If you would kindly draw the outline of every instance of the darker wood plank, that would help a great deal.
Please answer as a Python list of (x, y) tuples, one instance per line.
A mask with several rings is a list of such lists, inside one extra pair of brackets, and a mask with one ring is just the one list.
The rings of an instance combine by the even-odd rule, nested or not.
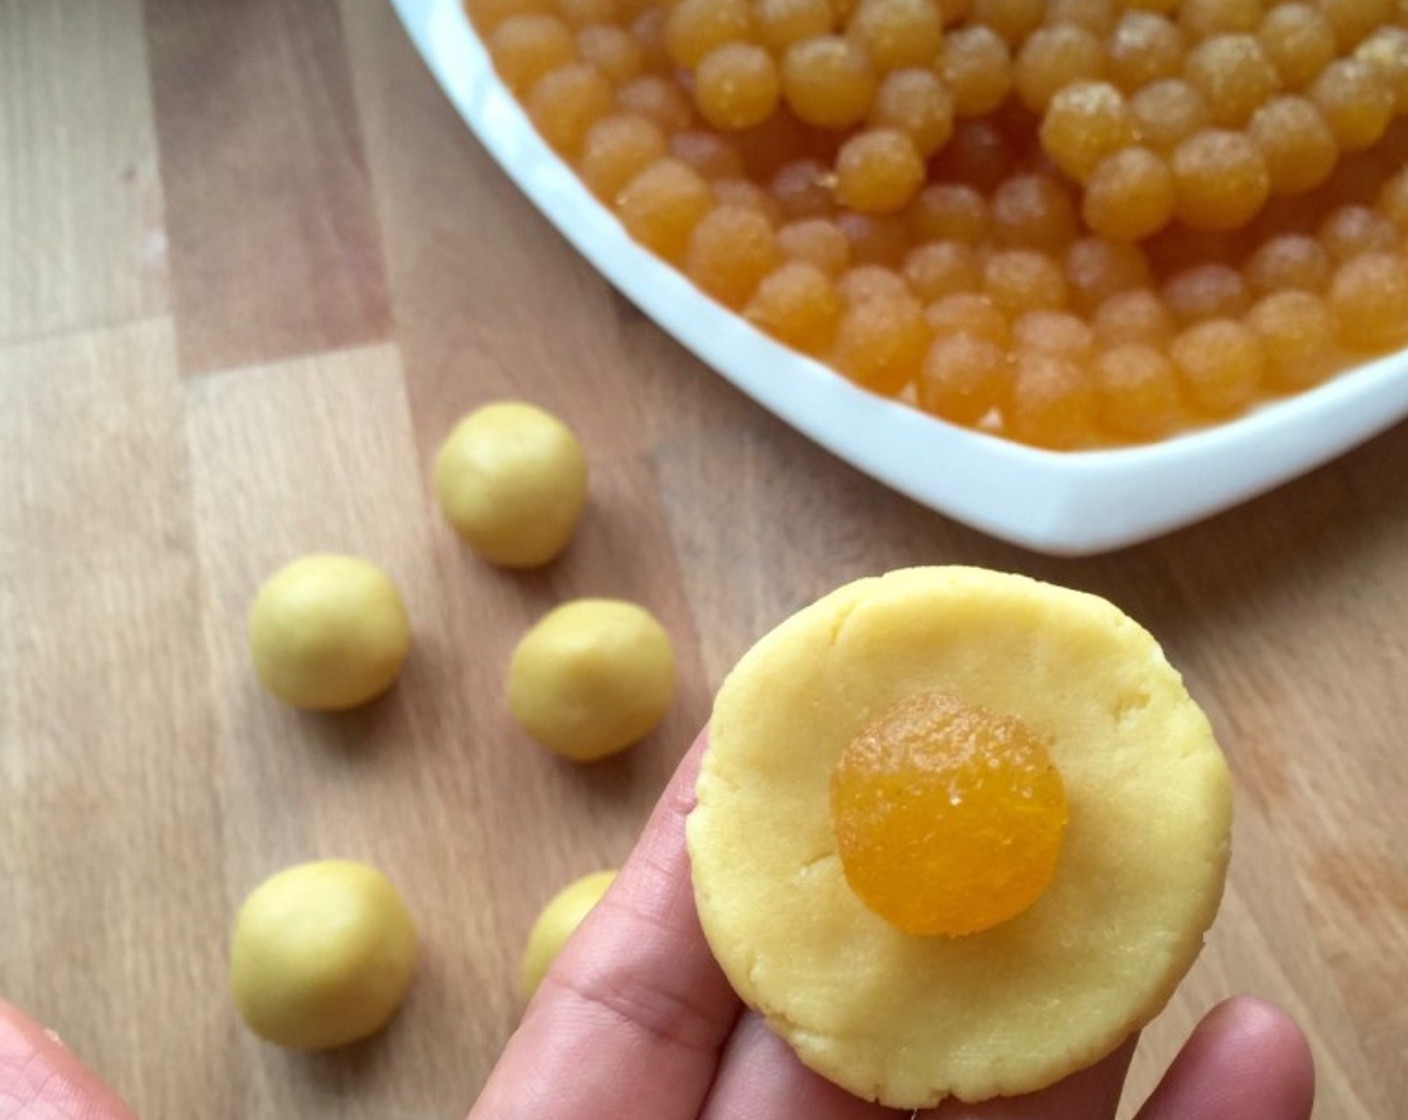
[(245, 0), (232, 4), (207, 4), (184, 0), (147, 0), (145, 14), (161, 171), (165, 193), (180, 366), (188, 374), (246, 365), (384, 340), (391, 324), (378, 235), (337, 9), (332, 0)]

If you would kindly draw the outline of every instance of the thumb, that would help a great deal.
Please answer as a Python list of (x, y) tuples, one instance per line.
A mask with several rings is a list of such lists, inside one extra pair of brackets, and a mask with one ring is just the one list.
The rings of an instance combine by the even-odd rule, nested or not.
[(84, 1067), (70, 1051), (40, 1027), (0, 999), (0, 1115), (9, 1120), (134, 1120), (133, 1115), (112, 1092)]

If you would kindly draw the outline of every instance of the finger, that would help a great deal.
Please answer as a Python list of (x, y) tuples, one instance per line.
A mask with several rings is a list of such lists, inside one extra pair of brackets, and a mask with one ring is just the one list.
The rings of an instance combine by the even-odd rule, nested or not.
[(999, 1098), (972, 1106), (953, 1099), (922, 1115), (933, 1120), (1111, 1120), (1115, 1117), (1129, 1065), (1138, 1037), (1132, 1037), (1106, 1058), (1042, 1091), (1015, 1097)]
[(1138, 1120), (1309, 1120), (1314, 1100), (1314, 1063), (1304, 1033), (1288, 1015), (1271, 1004), (1245, 996), (1224, 1002), (1204, 1017), (1138, 1116)]
[(0, 1116), (28, 1120), (134, 1120), (133, 1115), (112, 1092), (84, 1067), (66, 1047), (10, 1005), (0, 1000)]
[(470, 1115), (470, 1120), (619, 1120), (624, 1116), (648, 1116), (655, 1120), (694, 1120), (714, 1076), (720, 1052), (737, 1019), (740, 1005), (704, 940), (694, 902), (684, 835), (684, 819), (694, 803), (695, 778), (705, 739), (702, 734), (672, 777), (636, 847), (608, 892), (563, 948)]
[(786, 1043), (781, 1040), (757, 1014), (744, 1015), (725, 1050), (714, 1086), (699, 1120), (772, 1120), (789, 1115), (814, 1120), (893, 1120), (899, 1114), (853, 1096), (803, 1066)]

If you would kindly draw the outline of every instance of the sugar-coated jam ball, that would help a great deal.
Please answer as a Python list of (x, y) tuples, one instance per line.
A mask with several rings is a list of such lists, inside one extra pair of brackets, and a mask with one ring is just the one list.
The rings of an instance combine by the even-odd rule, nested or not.
[(849, 306), (875, 299), (899, 300), (909, 297), (911, 293), (906, 280), (896, 271), (886, 266), (870, 264), (857, 266), (847, 270), (836, 280), (836, 288), (844, 303)]
[(481, 35), (489, 35), (504, 21), (515, 16), (533, 14), (550, 14), (553, 10), (552, 0), (467, 0), (466, 10), (476, 29)]
[(576, 55), (576, 46), (572, 32), (562, 21), (551, 15), (530, 13), (511, 17), (505, 20), (488, 36), (487, 47), (497, 73), (505, 83), (518, 94), (524, 93), (549, 72), (572, 61)]
[(571, 156), (579, 152), (590, 128), (610, 112), (613, 101), (613, 93), (610, 83), (590, 64), (580, 62), (563, 65), (543, 76), (533, 87), (526, 102), (529, 115), (537, 129), (550, 146), (560, 153)]
[(1075, 82), (1099, 80), (1105, 76), (1108, 60), (1104, 44), (1098, 36), (1083, 28), (1067, 24), (1042, 27), (1026, 40), (1017, 56), (1015, 67), (1015, 87), (1024, 104), (1035, 112), (1044, 112), (1056, 93)]
[(1004, 181), (993, 193), (990, 204), (991, 233), (995, 242), (1002, 247), (1039, 249), (1054, 253), (1063, 251), (1076, 236), (1077, 224), (1075, 205), (1067, 188), (1052, 175), (1033, 172), (1016, 175)]
[(1048, 24), (1071, 24), (1082, 27), (1104, 37), (1108, 37), (1114, 32), (1124, 0), (1048, 0), (1046, 18)]
[(785, 162), (773, 174), (769, 183), (769, 190), (787, 219), (823, 218), (832, 216), (836, 208), (829, 181), (831, 173), (826, 165), (813, 158), (803, 157)]
[(1014, 717), (967, 704), (948, 694), (923, 693), (906, 697), (882, 712), (843, 748), (830, 777), (830, 819), (845, 880), (865, 905), (906, 935), (957, 937), (991, 928), (1024, 912), (1042, 895), (1055, 872), (1068, 813), (1063, 783), (1040, 738)]
[(694, 112), (689, 98), (673, 83), (657, 75), (646, 74), (622, 86), (616, 93), (616, 105), (620, 110), (648, 118), (665, 130), (673, 132), (689, 128), (694, 121)]
[(847, 26), (847, 34), (858, 44), (877, 67), (883, 70), (932, 65), (937, 58), (943, 43), (942, 16), (930, 0), (861, 0)]
[(981, 285), (981, 269), (978, 255), (972, 247), (962, 241), (934, 241), (917, 246), (906, 256), (903, 266), (903, 275), (913, 293), (927, 303), (951, 294), (975, 290)]
[(831, 32), (834, 28), (834, 18), (829, 0), (755, 0), (753, 11), (756, 30), (763, 44), (779, 55), (794, 43)]
[(785, 344), (805, 353), (820, 354), (830, 345), (844, 305), (829, 275), (810, 264), (798, 260), (785, 263), (761, 281), (746, 308), (745, 317), (757, 327)]
[(992, 28), (979, 24), (952, 30), (946, 36), (939, 69), (943, 82), (952, 95), (955, 112), (961, 116), (978, 116), (993, 112), (1003, 103), (1011, 91), (1013, 82), (1013, 61), (1010, 45)]
[(619, 86), (639, 76), (645, 68), (645, 55), (641, 46), (629, 32), (620, 27), (597, 25), (581, 29), (576, 36), (577, 51), (581, 59), (596, 68), (613, 86)]
[(622, 189), (616, 200), (617, 215), (633, 238), (665, 259), (675, 261), (683, 259), (693, 228), (713, 206), (714, 198), (707, 182), (695, 171), (679, 160), (667, 158), (658, 161), (643, 171)]
[(1395, 252), (1399, 247), (1403, 237), (1397, 226), (1390, 220), (1371, 207), (1357, 204), (1349, 204), (1335, 208), (1322, 222), (1318, 231), (1318, 239), (1334, 260), (1342, 261), (1366, 252)]
[(1012, 148), (1003, 132), (988, 118), (969, 118), (958, 121), (949, 143), (935, 156), (930, 178), (940, 182), (964, 183), (983, 193), (989, 193), (1014, 170), (1014, 158)]
[(1203, 230), (1228, 230), (1237, 228), (1254, 216), (1269, 196), (1270, 182), (1265, 160), (1255, 145), (1242, 133), (1209, 128), (1196, 134), (1177, 147), (1172, 161), (1177, 217), (1192, 228)]
[(1383, 352), (1402, 345), (1408, 340), (1408, 262), (1401, 254), (1367, 253), (1342, 263), (1334, 274), (1329, 291), (1329, 303), (1338, 323), (1340, 340), (1347, 348), (1362, 352)]
[(1044, 309), (1061, 309), (1065, 304), (1067, 295), (1065, 279), (1059, 266), (1046, 253), (1024, 249), (1013, 249), (993, 253), (986, 261), (984, 271), (984, 289), (998, 308), (1014, 316), (1029, 310)]
[(928, 305), (924, 312), (926, 321), (936, 339), (964, 333), (989, 341), (1005, 350), (1010, 341), (1007, 317), (986, 297), (976, 293), (958, 293), (942, 298)]
[(716, 204), (750, 210), (763, 217), (771, 228), (782, 223), (782, 214), (775, 201), (765, 188), (747, 178), (725, 178), (712, 181), (710, 187)]
[(1320, 9), (1314, 3), (1283, 3), (1274, 5), (1267, 13), (1257, 32), (1258, 40), (1286, 88), (1300, 90), (1310, 84), (1338, 54), (1334, 30)]
[(839, 276), (850, 264), (850, 242), (835, 223), (823, 218), (812, 218), (789, 223), (779, 228), (777, 236), (779, 248), (788, 259), (810, 264), (828, 276)]
[(1305, 388), (1322, 380), (1330, 370), (1337, 347), (1335, 318), (1324, 297), (1311, 292), (1285, 289), (1265, 296), (1254, 305), (1246, 315), (1245, 322), (1259, 337), (1267, 358), (1265, 377), (1267, 386), (1273, 389), (1291, 391)]
[(1263, 294), (1285, 290), (1324, 291), (1332, 275), (1332, 264), (1328, 253), (1316, 238), (1305, 234), (1280, 234), (1267, 240), (1248, 257), (1244, 269), (1244, 274), (1251, 289)]
[(1046, 8), (1046, 0), (973, 0), (968, 12), (968, 24), (989, 27), (1011, 45), (1019, 44), (1042, 24)]
[(1129, 343), (1101, 352), (1093, 365), (1096, 399), (1096, 416), (1102, 427), (1121, 437), (1136, 440), (1150, 440), (1160, 438), (1175, 429), (1183, 421), (1177, 375), (1174, 365), (1163, 351), (1147, 344)]
[(1087, 180), (1082, 206), (1082, 216), (1091, 229), (1102, 236), (1120, 241), (1138, 241), (1150, 236), (1166, 226), (1173, 218), (1176, 205), (1176, 192), (1173, 174), (1167, 161), (1150, 148), (1128, 147), (1100, 161)]
[(1158, 348), (1167, 346), (1175, 335), (1176, 327), (1173, 317), (1160, 297), (1148, 290), (1135, 290), (1112, 295), (1096, 310), (1092, 323), (1098, 343), (1107, 349), (1127, 344), (1143, 344)]
[(706, 214), (692, 230), (684, 263), (686, 274), (704, 291), (728, 307), (741, 308), (762, 279), (780, 263), (781, 256), (772, 227), (764, 217), (753, 209), (722, 204)]
[(1370, 147), (1385, 134), (1394, 112), (1395, 97), (1380, 69), (1359, 58), (1341, 58), (1329, 64), (1309, 88), (1308, 95), (1323, 115), (1343, 151), (1358, 151)]
[(1408, 28), (1388, 26), (1381, 28), (1362, 43), (1355, 52), (1355, 57), (1377, 69), (1393, 96), (1395, 112), (1399, 114), (1408, 113)]
[(926, 158), (944, 145), (952, 135), (954, 124), (954, 105), (952, 96), (938, 76), (932, 70), (916, 68), (891, 71), (881, 82), (871, 109), (868, 122), (872, 127), (898, 130), (909, 137), (919, 155)]
[(1200, 40), (1220, 35), (1253, 31), (1259, 24), (1265, 9), (1265, 0), (1182, 0), (1178, 7), (1178, 16), (1182, 29), (1191, 39)]
[(1072, 304), (1084, 314), (1089, 315), (1113, 295), (1148, 287), (1153, 279), (1147, 258), (1139, 246), (1124, 242), (1108, 240), (1100, 237), (1085, 237), (1072, 244), (1064, 255), (1063, 266)]
[(630, 34), (640, 47), (645, 71), (654, 74), (664, 74), (673, 69), (675, 64), (668, 51), (667, 36), (668, 10), (661, 7), (649, 7), (637, 14), (629, 24)]
[(632, 114), (616, 114), (599, 119), (586, 134), (578, 163), (578, 170), (588, 187), (604, 202), (612, 203), (619, 192), (635, 177), (666, 154), (667, 144), (664, 133), (654, 121)]
[(1254, 113), (1247, 132), (1265, 160), (1272, 192), (1280, 194), (1299, 194), (1317, 187), (1330, 176), (1339, 158), (1339, 148), (1334, 135), (1314, 104), (1306, 98), (1294, 94), (1272, 98)]
[(798, 118), (811, 125), (835, 129), (846, 128), (863, 119), (872, 104), (878, 84), (878, 77), (872, 64), (861, 49), (846, 38), (834, 35), (824, 35), (801, 41), (788, 48), (783, 58), (782, 73), (783, 93), (787, 103)]
[(1188, 55), (1184, 70), (1185, 80), (1202, 94), (1216, 124), (1226, 127), (1240, 126), (1279, 89), (1279, 78), (1255, 36), (1246, 34), (1217, 36), (1202, 43)]
[(615, 0), (556, 0), (557, 9), (562, 18), (571, 26), (579, 29), (594, 26), (611, 25), (624, 17), (623, 7)]
[(835, 219), (838, 227), (847, 238), (853, 262), (857, 264), (883, 264), (887, 266), (897, 266), (910, 246), (908, 224), (902, 214), (867, 214), (843, 210)]
[(1393, 221), (1401, 231), (1408, 232), (1408, 169), (1398, 173), (1384, 183), (1377, 194), (1375, 205), (1378, 212)]
[[(988, 230), (988, 205), (984, 195), (966, 184), (941, 182), (927, 184), (915, 197), (908, 213), (913, 235), (916, 241), (955, 240), (978, 246), (985, 238)], [(1404, 185), (1408, 189), (1408, 177)]]
[(1170, 356), (1176, 366), (1184, 395), (1191, 406), (1207, 416), (1225, 416), (1242, 409), (1254, 399), (1262, 380), (1266, 364), (1265, 351), (1258, 336), (1241, 322), (1228, 318), (1216, 318), (1195, 324), (1177, 335), (1170, 348)]
[(1200, 93), (1181, 78), (1159, 80), (1139, 90), (1129, 101), (1136, 134), (1141, 144), (1161, 152), (1170, 152), (1185, 140), (1210, 125), (1211, 116), (1205, 101)]
[(1117, 87), (1107, 82), (1079, 81), (1064, 87), (1051, 100), (1040, 128), (1041, 145), (1058, 167), (1077, 180), (1085, 181), (1101, 161), (1131, 144), (1135, 136), (1134, 118), (1124, 97)]
[(1243, 275), (1235, 268), (1214, 261), (1187, 267), (1170, 277), (1163, 286), (1162, 295), (1167, 308), (1179, 322), (1188, 323), (1220, 317), (1238, 317), (1249, 307), (1250, 297)]
[(669, 153), (687, 164), (707, 179), (711, 180), (742, 177), (745, 171), (741, 155), (728, 138), (716, 132), (701, 128), (677, 132), (669, 139)]
[(1058, 357), (1030, 351), (1018, 353), (1014, 361), (1014, 379), (1009, 402), (1004, 411), (1005, 428), (1016, 439), (1035, 446), (1058, 450), (1076, 447), (1090, 440), (1094, 425), (1095, 393), (1091, 378), (1079, 364)]
[(872, 298), (852, 305), (842, 315), (836, 335), (833, 358), (838, 368), (864, 387), (876, 392), (892, 395), (915, 379), (930, 341), (929, 329), (918, 301), (907, 295), (889, 298)]
[(1088, 324), (1079, 316), (1066, 312), (1046, 310), (1037, 310), (1024, 313), (1013, 322), (1011, 332), (1012, 343), (1018, 350), (1047, 354), (1079, 363), (1088, 363), (1094, 355), (1094, 335)]
[(1108, 43), (1110, 79), (1127, 93), (1132, 93), (1156, 81), (1178, 77), (1182, 70), (1186, 48), (1185, 36), (1174, 22), (1155, 13), (1130, 10), (1122, 16)]
[(1337, 42), (1341, 50), (1347, 50), (1353, 47), (1377, 28), (1391, 22), (1394, 12), (1394, 0), (1319, 0), (1320, 8), (1335, 31)]
[(924, 181), (925, 171), (924, 162), (907, 134), (891, 128), (874, 128), (855, 134), (842, 145), (836, 163), (836, 197), (841, 204), (861, 213), (890, 213), (901, 209), (910, 201)]
[(752, 33), (752, 15), (749, 0), (679, 0), (670, 11), (665, 29), (667, 50), (678, 66), (693, 69), (709, 53), (727, 43), (751, 40)]
[(1009, 359), (1005, 349), (990, 339), (965, 331), (937, 336), (926, 355), (917, 385), (917, 395), (921, 408), (936, 416), (963, 425), (974, 425), (991, 411), (1005, 404), (1009, 382)]
[(694, 98), (701, 115), (716, 128), (733, 130), (747, 128), (761, 123), (773, 114), (779, 104), (781, 83), (772, 55), (756, 44), (738, 42), (719, 46), (700, 59), (695, 73)]

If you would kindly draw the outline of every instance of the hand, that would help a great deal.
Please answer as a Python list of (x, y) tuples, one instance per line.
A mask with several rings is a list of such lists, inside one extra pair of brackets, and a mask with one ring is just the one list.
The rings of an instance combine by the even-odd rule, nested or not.
[[(703, 736), (676, 773), (618, 879), (556, 960), (468, 1120), (879, 1120), (904, 1115), (858, 1100), (806, 1069), (756, 1015), (743, 1010), (706, 946), (694, 905), (684, 835)], [(1236, 998), (1219, 1005), (1201, 1022), (1144, 1107), (1137, 1120), (1308, 1120), (1313, 1103), (1314, 1075), (1310, 1051), (1300, 1028), (1279, 1009), (1252, 998)], [(928, 1120), (1114, 1120), (1134, 1044), (1134, 1039), (1102, 1062), (1040, 1093), (969, 1106), (953, 1101), (915, 1116)]]
[[(706, 947), (694, 905), (684, 841), (684, 819), (691, 806), (702, 737), (680, 767), (613, 887), (562, 951), (467, 1120), (882, 1120), (902, 1115), (852, 1097), (804, 1068), (757, 1016), (743, 1010)], [(1219, 1005), (1201, 1022), (1139, 1115), (1137, 1120), (1308, 1120), (1315, 1092), (1312, 1059), (1302, 1031), (1281, 1011), (1255, 999), (1237, 998)], [(132, 1114), (55, 1040), (0, 1001), (0, 1115), (8, 1120), (133, 1120)], [(920, 1116), (925, 1120), (1114, 1120), (1134, 1040), (1102, 1062), (1041, 1093), (968, 1107), (953, 1101)]]

